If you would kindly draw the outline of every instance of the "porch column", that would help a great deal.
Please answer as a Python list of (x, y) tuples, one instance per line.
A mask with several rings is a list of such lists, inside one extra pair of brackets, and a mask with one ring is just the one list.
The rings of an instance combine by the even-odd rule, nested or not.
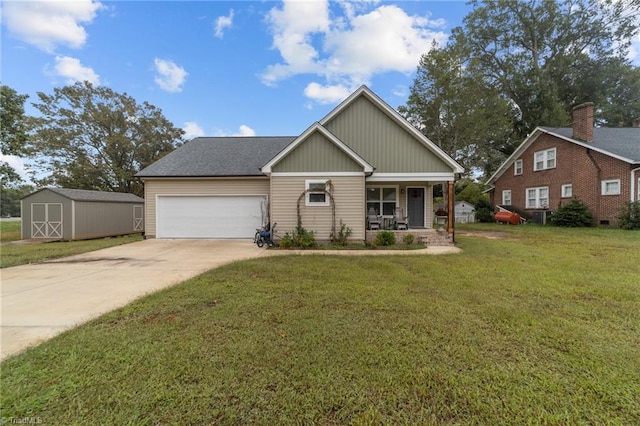
[(454, 181), (447, 181), (447, 202), (448, 220), (447, 222), (448, 226), (447, 230), (449, 234), (453, 234), (454, 230), (454, 199), (455, 195), (454, 188)]

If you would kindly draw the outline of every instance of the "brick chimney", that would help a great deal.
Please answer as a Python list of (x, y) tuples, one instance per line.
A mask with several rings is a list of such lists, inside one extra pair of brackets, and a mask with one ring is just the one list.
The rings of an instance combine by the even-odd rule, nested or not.
[(589, 142), (593, 142), (594, 114), (594, 103), (590, 102), (586, 102), (573, 108), (572, 112), (573, 122), (573, 134), (572, 138), (575, 139)]

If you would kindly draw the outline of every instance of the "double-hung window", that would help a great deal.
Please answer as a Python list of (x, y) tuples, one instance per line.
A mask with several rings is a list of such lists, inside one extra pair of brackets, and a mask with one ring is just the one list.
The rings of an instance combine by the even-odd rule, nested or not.
[(506, 205), (508, 206), (512, 205), (512, 203), (511, 190), (503, 190), (502, 193), (502, 205)]
[(608, 180), (603, 180), (601, 183), (602, 195), (618, 195), (621, 193), (620, 184), (620, 179), (612, 179)]
[(556, 148), (552, 148), (547, 150), (535, 152), (534, 155), (534, 171), (538, 171), (543, 170), (554, 168), (556, 167)]
[(564, 198), (571, 198), (573, 195), (572, 188), (572, 184), (563, 184), (561, 187), (561, 197)]
[(519, 159), (514, 162), (514, 175), (522, 175), (523, 171), (523, 160), (521, 159)]
[(306, 188), (305, 205), (308, 206), (329, 206), (329, 197), (326, 191), (327, 185), (327, 180), (306, 180), (305, 183)]
[(533, 208), (548, 208), (549, 204), (549, 194), (548, 187), (539, 187), (535, 188), (526, 188), (526, 208), (532, 209)]
[(398, 194), (397, 187), (367, 187), (367, 211), (374, 210), (376, 215), (393, 216), (398, 202)]

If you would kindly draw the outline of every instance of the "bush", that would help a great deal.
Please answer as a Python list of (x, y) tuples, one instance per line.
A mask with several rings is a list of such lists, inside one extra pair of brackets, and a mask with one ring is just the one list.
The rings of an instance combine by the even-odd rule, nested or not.
[(340, 219), (340, 229), (337, 236), (333, 236), (332, 238), (332, 242), (345, 246), (348, 244), (348, 239), (350, 235), (351, 237), (352, 231), (351, 227), (346, 226)]
[(475, 206), (476, 214), (476, 222), (490, 223), (494, 221), (492, 213), (493, 211), (490, 202), (484, 198), (480, 198)]
[(280, 239), (279, 243), (279, 247), (288, 249), (293, 248), (293, 240), (291, 236), (288, 232)]
[(396, 242), (395, 234), (392, 231), (384, 230), (378, 233), (375, 240), (376, 245), (381, 246), (387, 246), (394, 245)]
[(640, 201), (633, 202), (629, 201), (622, 206), (620, 210), (620, 214), (618, 217), (618, 226), (623, 229), (630, 230), (640, 230)]
[(403, 242), (408, 245), (410, 245), (414, 243), (415, 237), (413, 234), (405, 234), (403, 238)]
[(575, 198), (565, 205), (558, 208), (551, 217), (550, 222), (556, 226), (571, 227), (585, 227), (592, 226), (593, 222), (593, 217), (585, 203)]
[(316, 246), (315, 234), (314, 231), (309, 231), (302, 227), (303, 226), (298, 226), (293, 232), (292, 238), (293, 242), (293, 246), (298, 248), (307, 249), (312, 248)]

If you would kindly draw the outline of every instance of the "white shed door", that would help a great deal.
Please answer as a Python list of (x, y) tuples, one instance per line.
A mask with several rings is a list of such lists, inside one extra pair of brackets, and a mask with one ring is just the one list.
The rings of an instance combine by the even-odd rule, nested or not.
[(257, 228), (262, 227), (262, 213), (267, 198), (263, 196), (158, 196), (156, 211), (156, 238), (253, 238)]

